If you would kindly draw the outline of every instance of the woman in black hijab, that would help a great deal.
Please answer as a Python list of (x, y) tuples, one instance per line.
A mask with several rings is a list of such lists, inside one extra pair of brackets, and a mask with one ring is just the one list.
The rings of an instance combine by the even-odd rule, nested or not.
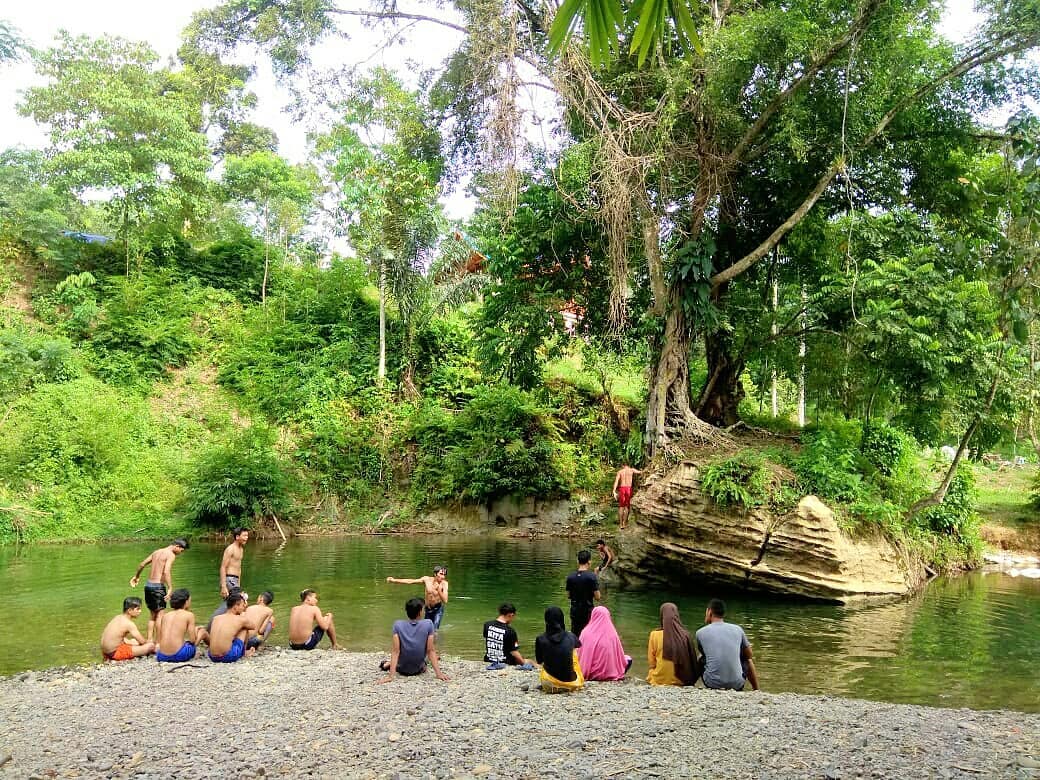
[(580, 689), (584, 684), (575, 648), (580, 647), (580, 642), (576, 636), (565, 629), (563, 611), (559, 607), (551, 606), (545, 610), (545, 633), (537, 637), (535, 645), (535, 654), (537, 662), (542, 666), (540, 677), (543, 690), (550, 693), (565, 692)]

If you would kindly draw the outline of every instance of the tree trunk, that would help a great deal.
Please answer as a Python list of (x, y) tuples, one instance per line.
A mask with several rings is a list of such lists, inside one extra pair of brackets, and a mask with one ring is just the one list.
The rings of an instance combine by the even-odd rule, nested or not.
[(266, 305), (266, 286), (268, 281), (269, 269), (269, 235), (268, 212), (268, 199), (264, 200), (264, 233), (265, 255), (264, 275), (263, 276), (261, 295), (262, 304)]
[(653, 456), (673, 442), (689, 437), (701, 441), (715, 441), (720, 433), (694, 414), (690, 407), (689, 358), (692, 333), (682, 306), (682, 286), (677, 284), (671, 294), (659, 356), (650, 376), (648, 406), (644, 440)]
[(719, 332), (705, 336), (705, 347), (709, 375), (701, 392), (696, 411), (697, 416), (711, 425), (722, 427), (730, 427), (739, 421), (738, 407), (745, 394), (741, 379), (745, 366), (744, 358), (734, 355), (731, 339), (726, 333)]
[[(777, 319), (779, 296), (779, 288), (778, 281), (775, 276), (772, 283), (772, 298), (773, 320), (771, 327), (771, 333), (775, 340), (778, 333), (778, 326)], [(771, 418), (778, 418), (778, 375), (775, 366), (771, 373)]]
[(805, 410), (806, 368), (806, 354), (807, 352), (805, 334), (806, 318), (805, 320), (806, 295), (804, 284), (801, 289), (800, 299), (801, 299), (802, 312), (800, 316), (801, 328), (801, 332), (799, 338), (799, 384), (798, 407), (798, 424), (800, 428), (804, 428), (806, 423)]

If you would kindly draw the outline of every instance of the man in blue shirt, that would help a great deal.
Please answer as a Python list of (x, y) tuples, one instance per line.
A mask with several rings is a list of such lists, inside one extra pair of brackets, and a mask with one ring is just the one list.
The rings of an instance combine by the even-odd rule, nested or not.
[(406, 676), (413, 676), (425, 672), (428, 658), (437, 678), (445, 681), (450, 679), (440, 671), (439, 660), (434, 641), (436, 631), (432, 620), (419, 618), (425, 604), (424, 599), (412, 598), (405, 605), (407, 620), (397, 620), (393, 625), (392, 648), (390, 662), (384, 661), (380, 667), (389, 674), (378, 682), (383, 683), (390, 682), (396, 673)]

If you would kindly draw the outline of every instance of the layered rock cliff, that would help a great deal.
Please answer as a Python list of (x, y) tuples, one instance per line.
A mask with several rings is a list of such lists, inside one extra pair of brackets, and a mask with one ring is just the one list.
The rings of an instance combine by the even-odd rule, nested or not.
[(632, 521), (620, 537), (619, 575), (634, 584), (701, 584), (741, 588), (842, 603), (877, 598), (893, 598), (909, 594), (925, 581), (925, 570), (879, 533), (867, 538), (852, 538), (839, 528), (830, 509), (814, 496), (805, 496), (794, 511), (778, 517), (763, 509), (746, 510), (718, 506), (701, 490), (699, 465), (686, 460), (644, 485), (633, 497)]

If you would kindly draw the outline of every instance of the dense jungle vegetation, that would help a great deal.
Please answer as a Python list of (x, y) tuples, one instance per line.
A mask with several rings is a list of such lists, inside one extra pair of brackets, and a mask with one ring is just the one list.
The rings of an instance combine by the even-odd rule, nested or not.
[[(44, 81), (25, 90), (18, 110), (48, 130), (48, 147), (0, 152), (0, 540), (94, 539), (215, 528), (270, 518), (335, 527), (390, 527), (428, 508), (516, 496), (609, 498), (614, 470), (621, 461), (662, 467), (694, 448), (707, 458), (704, 487), (719, 504), (789, 510), (802, 494), (813, 492), (834, 506), (849, 531), (876, 529), (911, 543), (940, 568), (978, 555), (977, 473), (990, 453), (1036, 460), (1040, 195), (1037, 106), (1040, 5), (1036, 0), (984, 0), (975, 35), (956, 45), (938, 32), (943, 4), (927, 1), (699, 2), (567, 0), (558, 11), (521, 2), (466, 0), (417, 14), (380, 5), (228, 0), (196, 15), (173, 62), (164, 62), (143, 42), (63, 35), (36, 49), (0, 22), (0, 63), (30, 57)], [(340, 35), (342, 16), (361, 16), (392, 37), (406, 24), (451, 31), (460, 41), (455, 55), (412, 81), (383, 68), (345, 67), (328, 79), (314, 78), (311, 48)], [(245, 47), (264, 52), (297, 95), (300, 111), (336, 117), (312, 135), (308, 160), (294, 164), (279, 155), (275, 132), (253, 121), (252, 68), (234, 63)], [(531, 144), (519, 95), (536, 88), (553, 96), (551, 144)], [(449, 222), (438, 199), (465, 178), (477, 208), (464, 225)]]

